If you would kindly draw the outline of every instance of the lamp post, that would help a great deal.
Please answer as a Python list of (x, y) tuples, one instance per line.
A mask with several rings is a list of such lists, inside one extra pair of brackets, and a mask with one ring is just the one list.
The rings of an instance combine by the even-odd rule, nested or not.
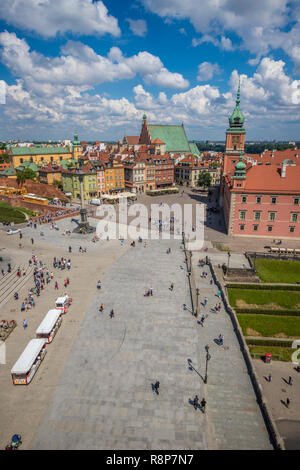
[(209, 353), (209, 346), (207, 345), (205, 346), (206, 354), (206, 368), (204, 381), (205, 385), (207, 383), (208, 373), (208, 361), (209, 361), (211, 357)]
[(197, 301), (196, 306), (196, 311), (195, 315), (197, 318), (198, 314), (199, 300), (199, 296), (200, 292), (199, 288), (196, 288)]
[(228, 259), (227, 270), (227, 274), (229, 270), (229, 263), (231, 255), (230, 251), (228, 251)]

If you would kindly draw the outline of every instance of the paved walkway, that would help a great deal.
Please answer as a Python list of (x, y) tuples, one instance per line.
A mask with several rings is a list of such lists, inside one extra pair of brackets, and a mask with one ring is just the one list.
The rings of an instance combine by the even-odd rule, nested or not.
[[(272, 449), (229, 318), (223, 314), (210, 313), (202, 328), (188, 310), (182, 308), (183, 304), (190, 306), (183, 252), (179, 248), (179, 241), (150, 241), (148, 249), (140, 245), (126, 252), (103, 279), (101, 291), (95, 294), (53, 395), (53, 399), (40, 427), (33, 445), (35, 449)], [(196, 393), (201, 400), (204, 395), (207, 401), (207, 409), (205, 414), (193, 408), (190, 402)], [(205, 347), (206, 343), (210, 345), (211, 356), (207, 386), (203, 382), (205, 371)], [(203, 293), (208, 292), (210, 307), (215, 302), (214, 289), (209, 287), (207, 281), (198, 285)], [(212, 341), (221, 333), (225, 334), (225, 347), (218, 346)], [(150, 387), (156, 380), (160, 380), (160, 393), (158, 397)], [(151, 287), (154, 293), (153, 297), (143, 297), (144, 292)], [(106, 306), (103, 315), (98, 310), (101, 301)], [(113, 307), (115, 318), (111, 319), (108, 314)], [(169, 245), (173, 250), (168, 256), (166, 250)], [(168, 289), (172, 281), (174, 285), (173, 293)]]
[[(189, 402), (196, 394), (201, 398), (202, 388), (199, 376), (189, 372), (187, 358), (197, 357), (197, 331), (194, 320), (181, 306), (188, 302), (186, 273), (180, 266), (185, 258), (178, 248), (178, 242), (150, 242), (148, 248), (139, 245), (125, 253), (103, 280), (102, 289), (95, 296), (91, 303), (59, 383), (54, 393), (52, 403), (40, 428), (33, 449), (208, 449), (205, 437), (205, 415), (199, 410), (195, 411)], [(160, 392), (157, 397), (151, 386), (156, 380), (160, 380)], [(153, 297), (143, 297), (144, 292), (151, 287), (154, 293)], [(102, 315), (98, 310), (101, 301), (105, 306), (105, 311)], [(111, 319), (108, 314), (113, 307), (116, 317)], [(172, 246), (172, 254), (166, 255), (166, 248)], [(173, 293), (168, 289), (172, 281), (175, 286)]]
[[(211, 356), (208, 366), (208, 381), (205, 389), (208, 406), (208, 411), (207, 415), (210, 429), (214, 437), (217, 449), (245, 449), (249, 450), (256, 449), (272, 449), (265, 426), (247, 370), (230, 318), (225, 312), (223, 304), (221, 302), (221, 310), (216, 314), (215, 307), (220, 301), (217, 295), (218, 289), (214, 284), (210, 284), (211, 275), (207, 266), (202, 268), (197, 266), (197, 259), (193, 255), (193, 266), (196, 288), (200, 289), (199, 303), (200, 309), (198, 316), (198, 320), (205, 315), (204, 326), (198, 325), (198, 340), (199, 360), (205, 361), (205, 346), (209, 344), (209, 352)], [(218, 338), (220, 334), (224, 335), (224, 346), (219, 345)], [(200, 277), (203, 271), (208, 271), (207, 279)], [(206, 296), (208, 300), (206, 306), (202, 305)]]

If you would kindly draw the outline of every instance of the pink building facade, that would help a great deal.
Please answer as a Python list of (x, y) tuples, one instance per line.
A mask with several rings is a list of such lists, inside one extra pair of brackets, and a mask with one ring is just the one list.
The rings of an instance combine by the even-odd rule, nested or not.
[(243, 127), (244, 118), (239, 108), (239, 89), (235, 110), (229, 119), (230, 127), (226, 133), (226, 144), (221, 182), (220, 204), (222, 205), (224, 217), (228, 234), (232, 236), (300, 240), (300, 165), (298, 158), (300, 151), (296, 149), (294, 158), (285, 158), (284, 153), (281, 158), (278, 152), (276, 158), (269, 156), (265, 160), (262, 156), (258, 161), (244, 158), (245, 131)]

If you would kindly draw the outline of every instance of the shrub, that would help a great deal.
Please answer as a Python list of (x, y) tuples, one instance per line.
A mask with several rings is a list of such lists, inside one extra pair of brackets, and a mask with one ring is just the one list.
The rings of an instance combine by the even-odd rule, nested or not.
[(277, 290), (300, 291), (300, 285), (275, 285), (255, 284), (257, 283), (252, 284), (228, 283), (226, 285), (227, 288), (238, 289), (245, 289), (266, 290)]
[(269, 315), (290, 316), (300, 316), (300, 310), (277, 310), (258, 308), (260, 309), (242, 308), (235, 307), (234, 309), (237, 314), (250, 314), (259, 315), (264, 314)]

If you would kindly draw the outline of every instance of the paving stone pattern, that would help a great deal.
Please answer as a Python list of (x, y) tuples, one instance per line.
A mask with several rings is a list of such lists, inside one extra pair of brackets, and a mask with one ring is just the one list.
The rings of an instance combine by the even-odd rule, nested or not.
[[(87, 312), (47, 412), (40, 427), (33, 445), (33, 449), (214, 449), (271, 449), (268, 437), (230, 320), (223, 310), (218, 314), (210, 312), (202, 328), (191, 313), (187, 277), (182, 250), (179, 241), (149, 241), (148, 249), (138, 243), (121, 257), (102, 280), (102, 289), (96, 292)], [(201, 296), (209, 296), (207, 313), (217, 300), (215, 286), (210, 286), (209, 281), (198, 280)], [(194, 409), (190, 402), (197, 393), (200, 401), (204, 395), (207, 401), (206, 413)], [(205, 348), (206, 343), (210, 345), (211, 358), (208, 371), (208, 384), (204, 386), (203, 379), (205, 372)], [(215, 344), (214, 339), (221, 333), (225, 335), (224, 347)], [(151, 388), (157, 379), (160, 383), (159, 396)], [(143, 297), (144, 291), (153, 288), (154, 297)], [(102, 301), (105, 307), (102, 315), (98, 310)], [(108, 317), (112, 308), (115, 313), (115, 318)], [(165, 254), (168, 247), (172, 249), (171, 255)], [(188, 359), (192, 360), (193, 369), (189, 368)], [(174, 291), (168, 290), (173, 281)], [(183, 310), (183, 304), (188, 305), (188, 310)]]
[[(186, 359), (197, 356), (197, 330), (194, 319), (182, 306), (189, 301), (186, 271), (179, 266), (184, 267), (184, 256), (177, 241), (150, 242), (148, 249), (139, 243), (122, 256), (102, 281), (102, 289), (95, 294), (70, 355), (48, 411), (38, 433), (34, 445), (34, 449), (207, 449), (205, 415), (199, 410), (195, 410), (189, 402), (197, 393), (200, 398), (202, 385), (198, 375), (190, 372)], [(159, 396), (151, 389), (156, 380), (160, 381)], [(144, 292), (149, 288), (153, 289), (153, 297), (144, 297)], [(97, 310), (103, 301), (105, 308), (102, 314)], [(115, 311), (115, 318), (108, 317), (111, 309)], [(171, 255), (165, 253), (169, 245), (172, 249)], [(173, 293), (168, 289), (172, 281), (174, 285)]]
[[(230, 317), (225, 311), (223, 303), (221, 303), (221, 309), (217, 314), (214, 307), (221, 302), (218, 296), (218, 288), (214, 283), (210, 285), (211, 274), (208, 266), (198, 267), (198, 257), (195, 252), (192, 260), (196, 287), (200, 289), (198, 319), (205, 315), (204, 327), (199, 324), (198, 333), (198, 341), (199, 355), (203, 358), (199, 361), (204, 362), (206, 354), (205, 346), (209, 344), (209, 351), (211, 358), (208, 363), (208, 379), (206, 387), (207, 413), (212, 435), (215, 440), (216, 448), (224, 450), (233, 449), (247, 450), (258, 449), (273, 449), (266, 429), (247, 370), (236, 335), (235, 335)], [(224, 344), (220, 346), (218, 339), (219, 334), (224, 335)], [(203, 271), (208, 273), (207, 277), (201, 277)], [(208, 300), (205, 307), (203, 301), (206, 296)]]

